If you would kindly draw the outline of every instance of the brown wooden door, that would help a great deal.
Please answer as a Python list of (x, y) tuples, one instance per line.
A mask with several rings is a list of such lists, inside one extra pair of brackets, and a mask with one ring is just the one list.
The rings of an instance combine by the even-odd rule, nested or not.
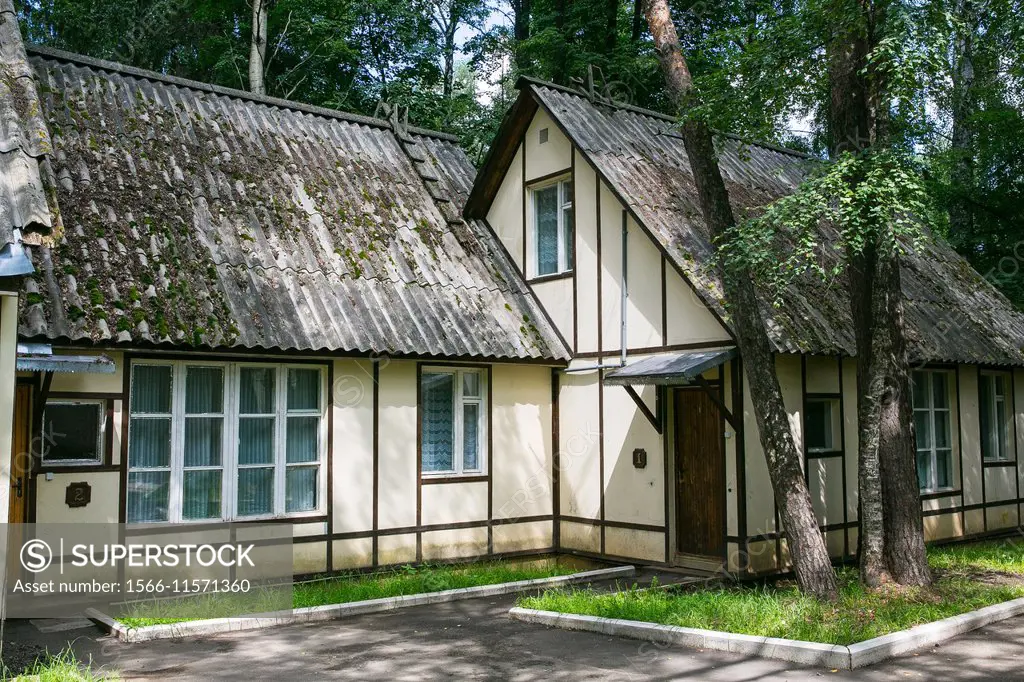
[(26, 523), (28, 508), (27, 504), (32, 461), (30, 447), (31, 411), (32, 386), (24, 384), (17, 384), (15, 394), (15, 407), (14, 412), (10, 471), (9, 524)]
[(684, 554), (719, 557), (725, 554), (725, 501), (726, 489), (722, 423), (719, 408), (704, 389), (682, 389), (675, 392), (675, 434), (676, 452), (675, 461), (677, 552)]

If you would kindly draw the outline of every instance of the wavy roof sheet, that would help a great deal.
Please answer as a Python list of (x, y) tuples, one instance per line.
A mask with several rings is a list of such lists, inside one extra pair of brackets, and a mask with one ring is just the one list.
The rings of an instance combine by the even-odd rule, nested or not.
[[(638, 219), (713, 311), (728, 323), (721, 279), (713, 264), (713, 246), (698, 203), (694, 182), (682, 140), (671, 118), (642, 110), (596, 104), (579, 92), (535, 81), (520, 84), (554, 119)], [(936, 237), (903, 261), (906, 328), (912, 357), (921, 360), (1024, 366), (1024, 315), (944, 242)], [(827, 284), (810, 275), (784, 291), (778, 308), (763, 300), (761, 310), (773, 346), (776, 352), (854, 355), (855, 349), (849, 305), (842, 282)], [(719, 159), (735, 211), (740, 215), (794, 191), (808, 170), (809, 159), (795, 152), (724, 138)]]
[(48, 232), (51, 227), (51, 218), (41, 177), (40, 163), (50, 149), (50, 139), (40, 108), (32, 72), (22, 43), (16, 14), (11, 0), (0, 0), (0, 250), (16, 242), (14, 230), (25, 232)]
[(460, 212), (475, 170), (450, 136), (390, 125), (386, 122), (182, 80), (55, 51), (32, 48), (30, 61), (38, 78), (43, 112), (53, 141), (54, 200), (64, 223), (57, 242), (32, 250), (38, 276), (28, 281), (21, 319), (22, 336), (78, 342), (400, 354), (426, 356), (564, 360), (569, 353), (495, 237), (481, 221), (463, 219)]

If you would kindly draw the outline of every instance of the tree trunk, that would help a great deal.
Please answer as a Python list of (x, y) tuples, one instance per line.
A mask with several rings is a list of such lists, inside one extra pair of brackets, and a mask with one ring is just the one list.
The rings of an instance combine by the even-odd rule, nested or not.
[(606, 21), (604, 47), (605, 56), (610, 60), (617, 44), (618, 20), (619, 0), (606, 0)]
[(882, 497), (884, 509), (884, 544), (886, 561), (893, 579), (902, 585), (923, 586), (932, 584), (924, 540), (922, 511), (916, 464), (916, 449), (908, 353), (904, 329), (903, 304), (899, 252), (888, 249), (879, 256), (876, 268), (875, 295), (879, 301), (875, 307), (878, 313), (873, 325), (877, 334), (888, 339), (887, 385), (881, 407), (879, 460), (881, 465)]
[(522, 48), (522, 44), (530, 37), (531, 0), (511, 0), (513, 15), (513, 37), (515, 45), (515, 65), (518, 73), (526, 73), (529, 69), (529, 61), (525, 52)]
[(644, 22), (643, 22), (644, 17), (643, 10), (643, 0), (634, 0), (634, 5), (631, 30), (631, 40), (633, 44), (638, 43), (642, 35)]
[(459, 8), (458, 0), (451, 0), (448, 7), (448, 15), (443, 34), (444, 42), (443, 87), (443, 98), (447, 101), (451, 99), (454, 86), (455, 44), (455, 35), (460, 23)]
[(249, 88), (251, 92), (262, 95), (266, 93), (264, 68), (268, 38), (268, 33), (267, 29), (269, 0), (252, 0), (252, 28), (249, 65)]
[(884, 362), (885, 349), (875, 347), (879, 337), (871, 333), (876, 315), (874, 308), (874, 285), (878, 253), (873, 243), (861, 253), (848, 252), (848, 273), (852, 317), (855, 333), (857, 358), (858, 416), (858, 493), (860, 528), (858, 536), (858, 561), (862, 583), (874, 587), (891, 580), (884, 552), (884, 518), (881, 465), (879, 459), (881, 402), (885, 384)]
[(568, 0), (555, 0), (555, 5), (554, 27), (561, 43), (560, 49), (554, 59), (554, 67), (552, 79), (555, 83), (564, 84), (568, 83), (568, 65), (569, 47), (571, 40), (566, 29), (568, 22)]
[[(726, 300), (730, 301), (735, 335), (751, 389), (751, 396), (776, 500), (786, 532), (791, 561), (801, 590), (821, 598), (834, 600), (838, 597), (835, 576), (814, 512), (782, 397), (775, 366), (775, 361), (761, 317), (752, 280), (747, 274), (726, 272), (724, 278)], [(727, 190), (720, 172), (711, 129), (701, 121), (689, 121), (683, 125), (682, 134), (704, 218), (714, 241), (735, 224)], [(692, 79), (686, 64), (666, 0), (645, 0), (644, 8), (671, 101), (682, 112), (692, 89)]]
[(954, 156), (951, 175), (953, 194), (949, 207), (950, 237), (957, 242), (970, 238), (973, 233), (974, 214), (968, 195), (974, 185), (974, 144), (973, 117), (977, 111), (977, 104), (974, 92), (975, 73), (974, 66), (974, 34), (977, 22), (972, 0), (958, 0), (956, 12), (963, 25), (958, 31), (953, 57), (953, 70), (951, 150)]
[[(922, 527), (909, 388), (909, 369), (903, 325), (898, 249), (892, 241), (889, 224), (873, 220), (866, 207), (862, 217), (864, 250), (847, 250), (851, 313), (856, 342), (858, 405), (858, 480), (860, 529), (858, 547), (861, 580), (873, 587), (890, 579), (916, 585), (929, 583)], [(830, 112), (831, 153), (834, 159), (844, 152), (866, 154), (886, 139), (888, 131), (888, 101), (883, 70), (868, 60), (877, 42), (887, 3), (864, 0), (837, 0), (834, 15), (860, 19), (841, 28), (829, 46)], [(865, 180), (861, 174), (848, 180), (854, 190)]]

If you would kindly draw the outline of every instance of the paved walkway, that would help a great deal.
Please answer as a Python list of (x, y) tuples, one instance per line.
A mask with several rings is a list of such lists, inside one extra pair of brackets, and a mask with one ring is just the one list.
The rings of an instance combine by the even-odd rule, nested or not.
[(205, 679), (250, 681), (269, 679), (294, 681), (312, 679), (361, 680), (485, 679), (502, 680), (814, 680), (943, 680), (1024, 679), (1024, 618), (1011, 619), (973, 632), (943, 646), (859, 671), (834, 673), (827, 669), (799, 668), (786, 663), (708, 651), (663, 646), (600, 635), (548, 629), (511, 620), (506, 615), (515, 597), (503, 597), (412, 608), (332, 622), (218, 636), (196, 641), (160, 641), (125, 646), (90, 629), (43, 634), (26, 621), (8, 623), (5, 642), (32, 640), (56, 650), (70, 637), (80, 658), (92, 657), (95, 667), (120, 671), (125, 679), (140, 680)]

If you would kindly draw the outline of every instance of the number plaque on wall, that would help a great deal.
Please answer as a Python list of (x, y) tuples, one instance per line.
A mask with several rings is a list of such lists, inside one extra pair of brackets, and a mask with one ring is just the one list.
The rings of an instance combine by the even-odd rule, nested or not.
[(85, 507), (91, 502), (91, 486), (85, 482), (74, 482), (67, 484), (65, 502), (71, 508)]

